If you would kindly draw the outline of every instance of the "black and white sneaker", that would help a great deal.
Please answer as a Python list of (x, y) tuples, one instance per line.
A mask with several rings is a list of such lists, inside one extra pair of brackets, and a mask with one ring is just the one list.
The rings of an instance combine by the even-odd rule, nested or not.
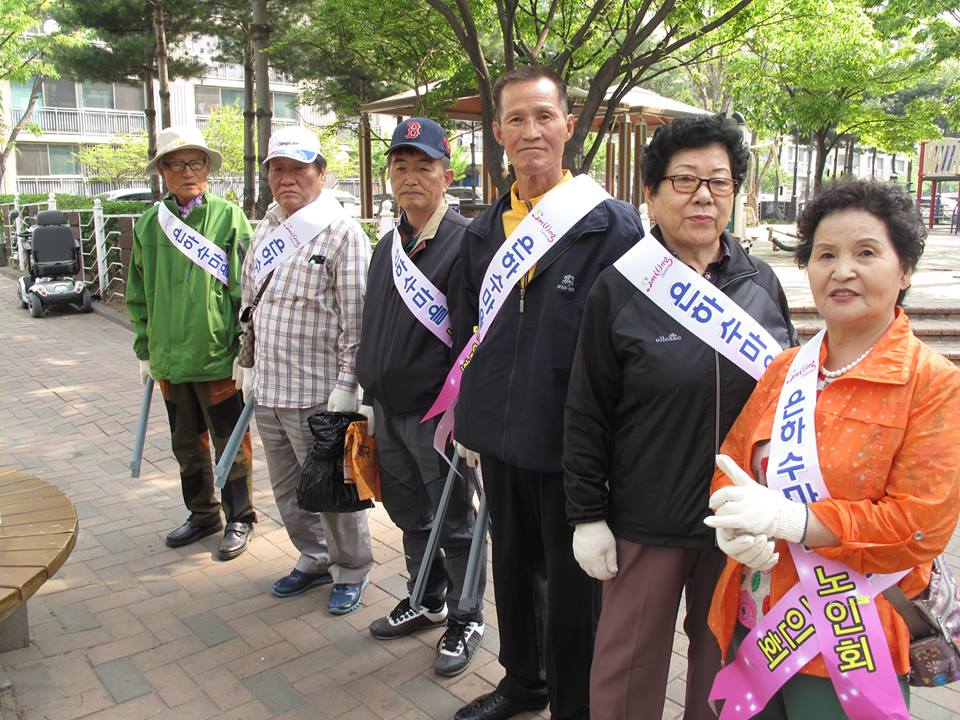
[(452, 617), (447, 620), (447, 629), (438, 644), (438, 654), (434, 667), (436, 674), (447, 677), (455, 676), (463, 672), (467, 667), (481, 642), (485, 624), (481, 621), (461, 621)]
[(448, 613), (445, 603), (437, 610), (431, 610), (421, 606), (421, 610), (415, 610), (411, 607), (409, 599), (404, 597), (388, 615), (373, 622), (369, 627), (370, 632), (375, 638), (383, 640), (399, 638), (420, 630), (439, 626), (445, 623)]

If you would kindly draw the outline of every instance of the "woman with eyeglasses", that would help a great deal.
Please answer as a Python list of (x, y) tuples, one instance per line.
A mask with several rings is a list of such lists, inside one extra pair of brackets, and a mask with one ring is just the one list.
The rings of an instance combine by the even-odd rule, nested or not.
[[(783, 288), (768, 265), (748, 255), (725, 229), (750, 159), (738, 125), (720, 115), (677, 119), (658, 129), (643, 156), (643, 188), (654, 225), (652, 233), (598, 278), (586, 302), (565, 411), (563, 460), (568, 519), (574, 526), (574, 553), (585, 573), (603, 581), (603, 606), (595, 645), (590, 690), (592, 720), (661, 717), (671, 665), (675, 625), (682, 592), (686, 594), (685, 632), (688, 638), (684, 719), (714, 719), (706, 699), (720, 664), (720, 650), (705, 624), (712, 594), (726, 557), (716, 546), (713, 533), (704, 526), (715, 455), (768, 361), (796, 341)], [(634, 263), (640, 250), (646, 259)]]

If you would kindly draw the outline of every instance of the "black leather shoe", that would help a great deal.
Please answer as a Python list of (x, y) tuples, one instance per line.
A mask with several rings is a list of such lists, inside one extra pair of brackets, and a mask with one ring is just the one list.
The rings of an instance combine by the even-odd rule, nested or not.
[(517, 700), (507, 699), (496, 690), (480, 696), (470, 703), (459, 710), (454, 716), (454, 720), (505, 720), (527, 711), (539, 711), (546, 707), (548, 700), (546, 696)]
[(199, 526), (194, 524), (188, 519), (183, 525), (170, 532), (166, 537), (165, 542), (168, 547), (173, 548), (184, 546), (192, 543), (202, 538), (223, 531), (223, 523), (218, 521), (211, 525)]
[(253, 533), (253, 524), (248, 522), (231, 522), (226, 525), (223, 537), (220, 542), (218, 550), (218, 558), (225, 561), (235, 558), (245, 551), (250, 538)]

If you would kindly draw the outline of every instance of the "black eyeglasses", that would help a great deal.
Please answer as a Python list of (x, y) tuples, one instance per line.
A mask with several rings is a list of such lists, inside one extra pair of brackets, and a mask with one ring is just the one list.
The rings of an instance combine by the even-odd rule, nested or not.
[(707, 184), (709, 190), (712, 195), (719, 196), (728, 196), (733, 194), (736, 190), (736, 185), (735, 181), (729, 178), (702, 178), (690, 175), (665, 176), (663, 180), (668, 180), (676, 192), (684, 194), (693, 194), (697, 192), (702, 184)]
[(164, 161), (162, 164), (170, 170), (177, 173), (181, 173), (188, 167), (194, 171), (199, 171), (207, 166), (207, 159), (196, 159), (188, 161)]

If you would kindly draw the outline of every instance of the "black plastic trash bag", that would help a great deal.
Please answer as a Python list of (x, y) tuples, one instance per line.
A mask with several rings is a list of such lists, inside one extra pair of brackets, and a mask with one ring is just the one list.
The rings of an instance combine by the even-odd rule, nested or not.
[(359, 500), (356, 485), (344, 483), (344, 448), (346, 431), (350, 423), (367, 419), (361, 414), (323, 411), (308, 417), (308, 424), (314, 439), (312, 448), (303, 466), (297, 489), (297, 502), (302, 509), (312, 512), (352, 512), (373, 507), (372, 500)]

